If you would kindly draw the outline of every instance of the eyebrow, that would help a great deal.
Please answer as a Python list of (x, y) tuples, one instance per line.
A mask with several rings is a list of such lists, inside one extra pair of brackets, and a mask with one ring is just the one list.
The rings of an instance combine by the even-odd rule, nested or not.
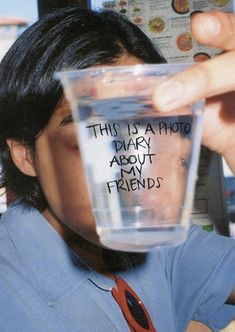
[(72, 113), (70, 113), (64, 117), (60, 123), (60, 125), (64, 126), (68, 124), (73, 122), (73, 118)]

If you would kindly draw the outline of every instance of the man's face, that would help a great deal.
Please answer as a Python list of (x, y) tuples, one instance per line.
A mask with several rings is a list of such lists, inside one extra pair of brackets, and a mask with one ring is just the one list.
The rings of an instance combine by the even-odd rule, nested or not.
[[(33, 163), (35, 172), (48, 203), (48, 207), (43, 213), (45, 217), (52, 225), (58, 231), (63, 235), (67, 227), (92, 243), (99, 244), (99, 238), (97, 234), (86, 182), (84, 169), (83, 167), (76, 135), (76, 129), (72, 119), (71, 111), (67, 101), (63, 99), (52, 116), (46, 128), (36, 141), (36, 144)], [(141, 204), (152, 204), (153, 199), (156, 206), (156, 219), (161, 215), (164, 220), (178, 220), (178, 207), (181, 203), (182, 195), (184, 194), (185, 166), (181, 163), (188, 150), (187, 144), (181, 144), (182, 139), (174, 135), (174, 139), (170, 136), (160, 137), (159, 136), (155, 147), (153, 141), (152, 146), (157, 156), (157, 163), (154, 163), (154, 169), (146, 169), (147, 175), (150, 173), (154, 176), (160, 176), (164, 180), (156, 202), (156, 196), (149, 193), (143, 195), (139, 192)], [(128, 65), (132, 64), (141, 63), (136, 59), (130, 57), (119, 63)], [(109, 92), (101, 87), (98, 92), (102, 95)], [(163, 151), (159, 150), (161, 146)]]
[[(77, 142), (75, 125), (72, 120), (71, 111), (68, 102), (64, 99), (53, 114), (46, 128), (36, 141), (34, 157), (34, 168), (43, 191), (48, 203), (48, 207), (43, 213), (46, 219), (63, 235), (64, 229), (64, 225), (88, 240), (99, 245), (99, 239), (96, 230), (95, 223), (90, 204), (86, 182), (78, 144)], [(124, 57), (118, 62), (118, 65), (134, 65), (142, 62), (138, 59), (130, 56)]]

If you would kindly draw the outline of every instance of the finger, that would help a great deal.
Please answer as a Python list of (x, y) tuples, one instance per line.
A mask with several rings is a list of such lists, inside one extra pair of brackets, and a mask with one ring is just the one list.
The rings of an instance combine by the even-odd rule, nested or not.
[(197, 41), (201, 43), (206, 45), (224, 49), (225, 50), (230, 50), (235, 49), (235, 14), (220, 12), (215, 12), (201, 13), (192, 16), (191, 21), (191, 27), (193, 35)]
[(170, 111), (189, 104), (197, 100), (235, 90), (235, 51), (230, 51), (211, 60), (199, 63), (180, 73), (173, 77), (168, 79), (156, 87), (153, 97), (153, 105), (160, 111)]

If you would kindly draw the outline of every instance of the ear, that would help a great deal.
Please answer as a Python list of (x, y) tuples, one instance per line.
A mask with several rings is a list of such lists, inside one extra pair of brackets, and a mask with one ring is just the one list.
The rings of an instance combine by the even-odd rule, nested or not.
[(36, 176), (36, 174), (33, 162), (32, 153), (31, 148), (28, 146), (19, 141), (12, 139), (8, 139), (7, 142), (9, 148), (11, 153), (12, 159), (15, 165), (20, 171), (26, 175), (31, 176)]

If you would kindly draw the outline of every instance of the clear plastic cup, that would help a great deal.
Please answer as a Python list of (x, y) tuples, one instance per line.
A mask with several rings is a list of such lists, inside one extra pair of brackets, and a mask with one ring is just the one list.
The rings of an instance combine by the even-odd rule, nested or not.
[(86, 176), (92, 209), (98, 233), (102, 244), (107, 247), (118, 250), (133, 251), (146, 251), (156, 246), (176, 244), (184, 240), (190, 225), (190, 215), (192, 209), (200, 149), (200, 142), (204, 101), (201, 101), (168, 113), (160, 113), (153, 109), (151, 98), (153, 89), (168, 76), (185, 69), (188, 65), (182, 64), (162, 64), (160, 65), (140, 65), (117, 67), (102, 67), (83, 70), (60, 72), (55, 75), (61, 80), (67, 98), (71, 106), (76, 125), (78, 142)]

